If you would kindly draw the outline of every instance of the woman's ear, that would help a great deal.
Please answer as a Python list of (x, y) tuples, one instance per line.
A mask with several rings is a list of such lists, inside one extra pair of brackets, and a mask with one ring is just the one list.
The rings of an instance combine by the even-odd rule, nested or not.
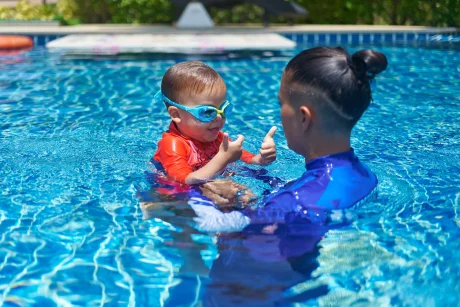
[(169, 106), (168, 108), (168, 112), (172, 120), (177, 124), (181, 122), (181, 120), (178, 108), (173, 106)]
[(299, 110), (300, 110), (301, 120), (301, 126), (303, 131), (309, 130), (308, 129), (310, 125), (311, 125), (313, 112), (312, 111), (311, 107), (304, 105), (302, 105)]

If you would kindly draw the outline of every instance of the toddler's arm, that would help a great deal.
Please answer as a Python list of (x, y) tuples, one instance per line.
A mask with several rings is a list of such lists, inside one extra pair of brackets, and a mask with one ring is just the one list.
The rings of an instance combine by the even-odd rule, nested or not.
[(224, 137), (218, 153), (204, 166), (200, 169), (193, 172), (188, 175), (185, 180), (185, 183), (190, 185), (202, 183), (214, 178), (215, 176), (219, 175), (222, 171), (229, 163), (234, 162), (240, 159), (242, 152), (242, 144), (245, 138), (240, 134), (237, 139), (233, 142), (229, 140), (228, 134), (224, 134)]

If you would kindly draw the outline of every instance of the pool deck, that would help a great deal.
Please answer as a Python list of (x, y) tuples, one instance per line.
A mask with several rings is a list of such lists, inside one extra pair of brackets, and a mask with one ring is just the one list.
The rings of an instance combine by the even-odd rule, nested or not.
[(224, 33), (228, 34), (237, 33), (445, 33), (460, 33), (460, 28), (438, 28), (418, 26), (396, 26), (374, 25), (314, 25), (274, 26), (265, 27), (254, 25), (236, 25), (220, 26), (208, 29), (181, 29), (168, 25), (130, 25), (102, 24), (67, 26), (42, 25), (38, 24), (10, 25), (0, 25), (0, 34), (17, 34), (40, 35), (57, 35), (80, 34), (178, 34), (193, 33), (220, 34)]

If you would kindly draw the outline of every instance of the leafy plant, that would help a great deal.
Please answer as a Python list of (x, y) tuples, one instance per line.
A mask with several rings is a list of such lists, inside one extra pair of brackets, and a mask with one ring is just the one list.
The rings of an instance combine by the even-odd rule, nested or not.
[(27, 0), (20, 0), (15, 7), (11, 8), (7, 7), (0, 7), (0, 19), (7, 20), (13, 19), (16, 20), (51, 20), (56, 16), (55, 10), (55, 6), (49, 5), (32, 6)]
[[(384, 24), (407, 25), (444, 26), (460, 27), (460, 0), (323, 0), (319, 1), (301, 0), (291, 0), (304, 7), (309, 11), (308, 16), (298, 19), (296, 23), (319, 24)], [(0, 7), (0, 19), (37, 20), (48, 20), (55, 19), (60, 21), (64, 24), (91, 23), (113, 23), (144, 24), (164, 23), (171, 24), (174, 19), (174, 8), (170, 0), (61, 0), (55, 5), (31, 6), (27, 0), (20, 0), (15, 8)], [(254, 23), (259, 24), (263, 23), (264, 12), (262, 8), (252, 4), (245, 3), (228, 9), (209, 8), (210, 14), (216, 24), (239, 23)], [(270, 16), (270, 23), (286, 23), (287, 19)]]

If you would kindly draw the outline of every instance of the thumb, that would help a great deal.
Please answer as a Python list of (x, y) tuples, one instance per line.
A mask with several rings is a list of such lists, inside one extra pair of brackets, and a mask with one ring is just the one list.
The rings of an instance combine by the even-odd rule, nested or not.
[(225, 133), (223, 134), (223, 138), (222, 145), (224, 150), (227, 150), (229, 145), (229, 137), (227, 133)]
[(236, 144), (242, 145), (242, 144), (244, 140), (244, 136), (242, 135), (238, 135), (236, 140), (233, 142)]
[(264, 138), (264, 141), (270, 138), (273, 138), (275, 133), (277, 129), (276, 125), (275, 127), (274, 125), (269, 131)]

